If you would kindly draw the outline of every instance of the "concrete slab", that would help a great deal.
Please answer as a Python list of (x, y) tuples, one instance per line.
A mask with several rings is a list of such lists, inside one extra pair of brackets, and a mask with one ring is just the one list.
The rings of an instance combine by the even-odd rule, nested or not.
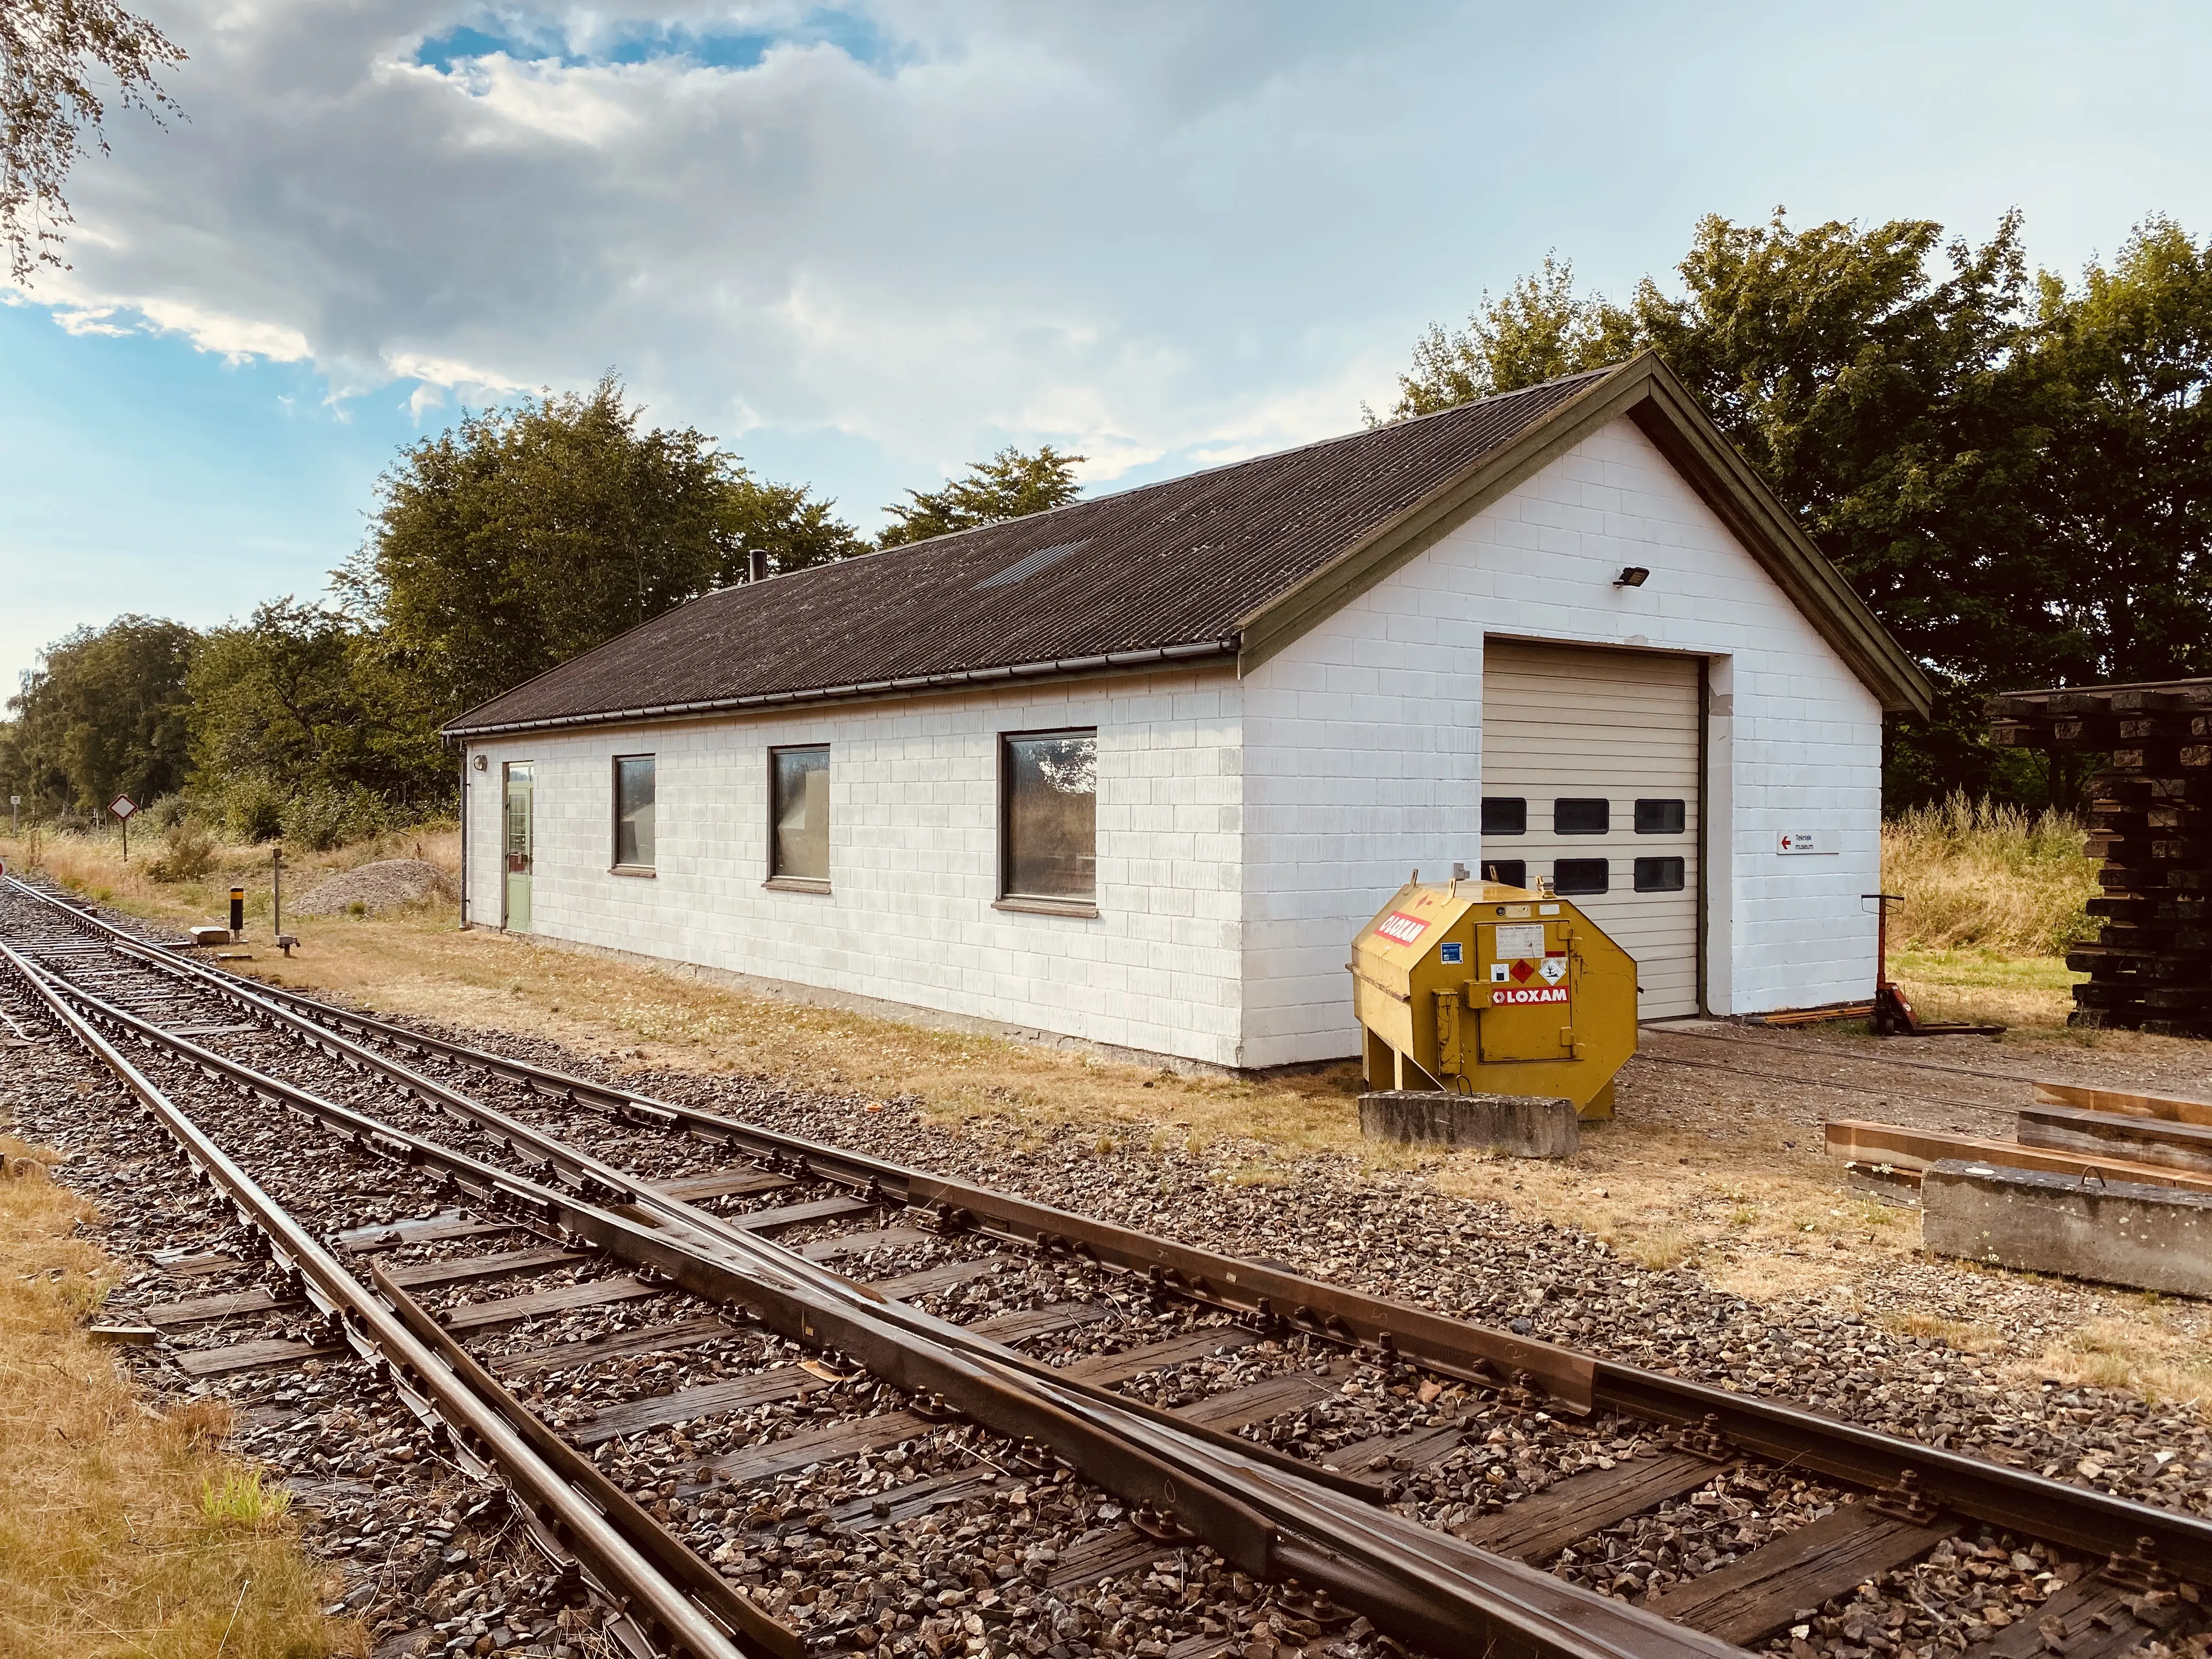
[(1931, 1252), (2024, 1271), (2042, 1272), (2160, 1291), (2212, 1297), (2212, 1194), (2130, 1182), (2101, 1183), (2094, 1177), (2010, 1168), (1967, 1160), (1941, 1160), (1927, 1166), (1922, 1180), (1923, 1243)]
[(1360, 1129), (1365, 1139), (1401, 1143), (1491, 1149), (1506, 1155), (1562, 1159), (1578, 1150), (1578, 1120), (1574, 1103), (1567, 1098), (1419, 1091), (1383, 1091), (1359, 1096)]

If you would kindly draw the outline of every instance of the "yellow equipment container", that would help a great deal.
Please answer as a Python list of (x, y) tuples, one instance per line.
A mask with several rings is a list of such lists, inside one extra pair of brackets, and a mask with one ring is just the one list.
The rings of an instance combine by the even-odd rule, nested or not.
[(1422, 884), (1416, 874), (1355, 938), (1351, 967), (1369, 1087), (1571, 1097), (1584, 1120), (1612, 1115), (1615, 1073), (1637, 1048), (1637, 982), (1634, 960), (1570, 902), (1550, 894), (1478, 881)]

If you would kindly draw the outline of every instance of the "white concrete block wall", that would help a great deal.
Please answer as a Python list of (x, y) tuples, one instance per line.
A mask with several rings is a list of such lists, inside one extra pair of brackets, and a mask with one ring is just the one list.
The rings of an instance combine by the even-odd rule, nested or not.
[[(1246, 1027), (1242, 1064), (1261, 1066), (1355, 1054), (1343, 965), (1350, 937), (1416, 865), (1435, 876), (1478, 854), (1482, 652), (1488, 635), (1693, 653), (1708, 659), (1718, 703), (1709, 727), (1707, 1006), (1716, 1013), (1810, 1006), (1864, 994), (1872, 980), (1874, 921), (1858, 898), (1879, 885), (1880, 703), (1644, 435), (1625, 418), (1593, 434), (1261, 667), (1245, 683)], [(1778, 835), (1802, 828), (1833, 836), (1839, 851), (1812, 858), (1778, 855)], [(1653, 571), (1638, 589), (1612, 585), (1627, 564)]]
[[(1184, 672), (717, 721), (502, 739), (480, 745), (489, 769), (471, 774), (471, 908), (481, 925), (499, 921), (501, 761), (534, 759), (538, 794), (537, 932), (1224, 1065), (1260, 1067), (1355, 1054), (1345, 963), (1352, 935), (1416, 866), (1433, 878), (1480, 856), (1481, 666), (1488, 635), (1692, 653), (1708, 661), (1706, 1003), (1717, 1014), (1814, 1005), (1863, 995), (1872, 978), (1874, 920), (1858, 897), (1879, 886), (1881, 709), (1875, 699), (1640, 431), (1625, 419), (1594, 434), (1246, 678)], [(1001, 732), (1094, 725), (1100, 730), (1099, 918), (997, 912), (997, 742)], [(828, 896), (765, 890), (768, 748), (830, 742), (833, 891)], [(610, 873), (611, 757), (657, 754), (659, 874), (651, 881)], [(1778, 836), (1802, 829), (1833, 837), (1835, 854), (1781, 857)], [(1653, 571), (1640, 589), (1612, 586), (1630, 564)]]
[[(526, 758), (536, 764), (535, 933), (1054, 1031), (1100, 1042), (1234, 1065), (1240, 1031), (1242, 796), (1237, 683), (1221, 671), (1104, 679), (1058, 688), (909, 700), (752, 718), (524, 736), (479, 743), (488, 769), (471, 774), (472, 914), (484, 926), (498, 923), (501, 763)], [(997, 911), (999, 738), (1002, 732), (1091, 726), (1099, 729), (1098, 918)], [(831, 893), (766, 890), (768, 749), (818, 741), (830, 744)], [(636, 752), (656, 756), (656, 874), (651, 878), (611, 872), (611, 759)]]

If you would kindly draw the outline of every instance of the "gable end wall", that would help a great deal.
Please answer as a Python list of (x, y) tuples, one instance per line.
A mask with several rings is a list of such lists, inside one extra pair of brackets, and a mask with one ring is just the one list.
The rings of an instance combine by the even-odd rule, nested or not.
[[(1257, 668), (1244, 682), (1245, 1065), (1257, 1067), (1356, 1054), (1344, 965), (1352, 936), (1416, 866), (1432, 878), (1480, 857), (1481, 668), (1486, 635), (1683, 653), (1705, 658), (1712, 705), (1706, 726), (1707, 1009), (1715, 1014), (1807, 1006), (1867, 995), (1873, 978), (1874, 921), (1858, 900), (1879, 884), (1881, 708), (1876, 699), (1632, 420), (1605, 426)], [(1804, 829), (1833, 837), (1836, 854), (1784, 858), (1776, 851), (1780, 832)], [(1629, 564), (1653, 572), (1639, 589), (1612, 585)]]

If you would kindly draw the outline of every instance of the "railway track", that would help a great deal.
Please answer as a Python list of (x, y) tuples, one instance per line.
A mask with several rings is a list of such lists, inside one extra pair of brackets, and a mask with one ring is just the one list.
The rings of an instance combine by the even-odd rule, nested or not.
[[(1361, 1653), (1389, 1638), (1441, 1654), (1708, 1656), (1858, 1631), (1951, 1629), (1950, 1646), (2004, 1659), (2104, 1659), (2201, 1624), (2197, 1585), (2212, 1579), (2212, 1523), (1688, 1381), (1617, 1364), (439, 1038), (222, 973), (12, 878), (0, 893), (9, 1014), (95, 1054), (246, 1224), (212, 1290), (144, 1310), (185, 1375), (254, 1385), (356, 1352), (424, 1424), (428, 1444), (504, 1481), (561, 1582), (611, 1611), (603, 1633), (634, 1652), (793, 1654), (829, 1645), (898, 1652), (1158, 1652), (1178, 1659), (1320, 1644)], [(1955, 1580), (1983, 1607), (1993, 1574), (2021, 1616), (1967, 1620), (1929, 1605)], [(1673, 1516), (1672, 1566), (1637, 1559), (1638, 1527), (1656, 1511)], [(1864, 1584), (1942, 1569), (1854, 1615)]]

